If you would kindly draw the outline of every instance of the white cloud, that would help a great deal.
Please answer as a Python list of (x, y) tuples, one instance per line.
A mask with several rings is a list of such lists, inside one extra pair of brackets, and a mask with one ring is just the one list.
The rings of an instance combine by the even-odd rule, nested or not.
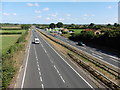
[(49, 14), (50, 16), (55, 17), (59, 14), (56, 13), (54, 14)]
[(34, 3), (27, 3), (27, 6), (32, 7), (34, 6), (37, 7), (40, 5), (37, 3), (32, 4)]
[(4, 16), (8, 16), (11, 15), (16, 16), (18, 14), (14, 13), (3, 13)]
[(40, 10), (36, 10), (33, 12), (37, 13), (41, 13), (41, 11)]
[(61, 18), (57, 20), (61, 21), (65, 21), (64, 20), (63, 18)]
[(92, 14), (84, 14), (83, 16), (88, 17), (92, 17), (90, 16), (94, 17), (96, 15)]
[(66, 14), (66, 16), (71, 16), (71, 14)]
[(16, 16), (18, 14), (14, 13), (12, 15)]
[(94, 17), (96, 15), (92, 14), (90, 15)]
[(110, 9), (113, 7), (111, 6), (106, 7), (109, 9)]
[(4, 16), (9, 16), (11, 14), (9, 13), (3, 13)]
[(35, 3), (34, 6), (38, 7), (40, 5), (37, 3)]
[(41, 18), (43, 16), (37, 16), (37, 18)]
[(84, 14), (85, 17), (90, 16), (88, 14)]
[(51, 20), (48, 16), (46, 19), (47, 20)]
[(43, 11), (48, 11), (50, 9), (48, 8), (43, 8)]

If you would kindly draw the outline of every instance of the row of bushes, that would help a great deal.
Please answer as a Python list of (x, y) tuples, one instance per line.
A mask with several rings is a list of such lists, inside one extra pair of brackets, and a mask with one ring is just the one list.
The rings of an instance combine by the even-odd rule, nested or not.
[(15, 65), (15, 61), (13, 60), (13, 56), (17, 51), (22, 50), (25, 45), (21, 43), (24, 42), (25, 42), (25, 37), (27, 36), (28, 32), (28, 30), (26, 30), (26, 32), (20, 36), (16, 43), (10, 47), (8, 51), (4, 54), (2, 56), (2, 73), (3, 71), (2, 75), (3, 73), (2, 77), (3, 75), (2, 80), (2, 87), (3, 89), (7, 88), (10, 83), (11, 79), (14, 77), (14, 73), (15, 74), (17, 69), (16, 68), (14, 65)]
[(9, 35), (18, 34), (22, 34), (22, 32), (3, 32), (1, 33), (0, 34), (1, 35)]
[(77, 34), (71, 34), (73, 35), (69, 37), (70, 40), (77, 41), (89, 42), (94, 44), (108, 47), (113, 48), (119, 51), (120, 51), (120, 47), (119, 49), (120, 43), (117, 42), (120, 42), (120, 32), (114, 31), (106, 31), (104, 34), (96, 35), (92, 32), (88, 31), (90, 32), (85, 32)]
[(23, 28), (0, 28), (3, 30), (21, 30)]

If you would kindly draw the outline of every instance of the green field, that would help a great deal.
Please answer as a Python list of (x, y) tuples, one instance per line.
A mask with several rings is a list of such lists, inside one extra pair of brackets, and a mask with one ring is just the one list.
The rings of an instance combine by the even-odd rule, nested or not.
[[(15, 42), (17, 41), (18, 38), (20, 37), (20, 35), (3, 35), (3, 36), (0, 35), (0, 38), (2, 38), (2, 39), (0, 39), (0, 42), (2, 42), (2, 44), (0, 44), (0, 50), (2, 50), (2, 54), (6, 53), (6, 52), (9, 48), (11, 45), (14, 45)], [(2, 41), (1, 41), (2, 40)]]
[(79, 33), (85, 29), (70, 29), (68, 30), (72, 30), (76, 33)]
[[(18, 39), (21, 35), (0, 35), (0, 51), (2, 51), (2, 54), (5, 54), (9, 48), (11, 46), (15, 44)], [(0, 33), (5, 32), (11, 32), (9, 33), (14, 32), (21, 32), (23, 35), (25, 32), (25, 30), (0, 30)]]
[(7, 33), (6, 32), (10, 33), (21, 32), (22, 34), (25, 33), (25, 30), (0, 30), (0, 33), (5, 33), (3, 32)]

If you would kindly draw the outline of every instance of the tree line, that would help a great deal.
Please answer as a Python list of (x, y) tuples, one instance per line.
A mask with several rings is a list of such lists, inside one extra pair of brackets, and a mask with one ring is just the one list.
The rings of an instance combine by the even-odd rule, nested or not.
[(120, 40), (120, 31), (114, 31), (108, 30), (103, 33), (105, 34), (95, 35), (94, 32), (88, 31), (87, 32), (83, 32), (76, 34), (75, 33), (70, 36), (69, 39), (75, 41), (81, 41), (94, 44), (97, 45), (105, 46), (111, 48), (113, 48), (119, 51), (120, 51), (120, 42), (119, 44)]

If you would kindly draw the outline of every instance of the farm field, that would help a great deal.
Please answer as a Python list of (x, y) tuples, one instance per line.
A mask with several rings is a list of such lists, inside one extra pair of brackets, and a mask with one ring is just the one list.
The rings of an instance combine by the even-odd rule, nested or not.
[(0, 35), (0, 38), (3, 38), (1, 39), (0, 40), (1, 43), (2, 41), (2, 44), (0, 44), (0, 50), (2, 50), (2, 54), (6, 53), (6, 52), (12, 44), (13, 46), (14, 44), (20, 36), (21, 35)]
[(0, 33), (6, 33), (6, 32), (10, 33), (21, 32), (22, 34), (25, 33), (25, 30), (0, 30)]
[(76, 33), (79, 33), (85, 29), (70, 29), (68, 30), (72, 30)]
[[(11, 46), (15, 44), (18, 39), (21, 35), (22, 34), (17, 35), (13, 34), (10, 35), (8, 34), (6, 35), (0, 35), (0, 43), (3, 43), (1, 44), (0, 45), (0, 51), (2, 51), (2, 54), (5, 54), (9, 48)], [(21, 32), (23, 35), (25, 32), (25, 30), (0, 30), (0, 33), (6, 32), (11, 33)]]

